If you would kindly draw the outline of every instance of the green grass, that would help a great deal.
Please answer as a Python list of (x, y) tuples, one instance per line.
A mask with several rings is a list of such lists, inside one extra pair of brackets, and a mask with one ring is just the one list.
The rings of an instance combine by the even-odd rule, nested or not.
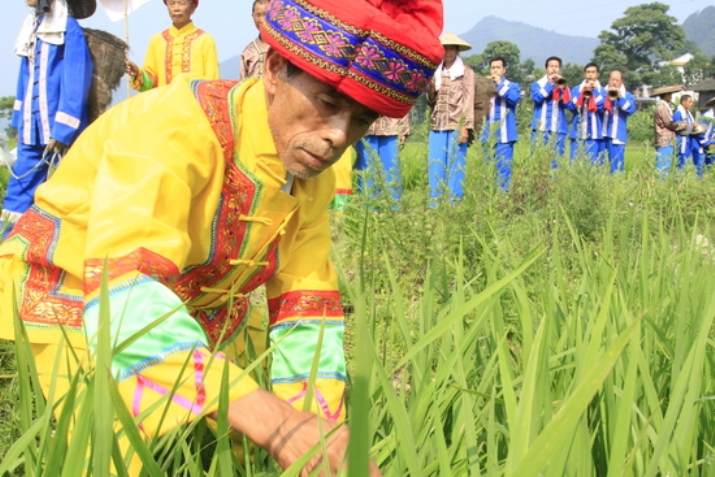
[[(538, 149), (532, 157), (522, 143), (517, 150), (513, 187), (507, 195), (495, 187), (494, 172), (477, 148), (469, 149), (464, 199), (452, 205), (445, 201), (435, 209), (428, 208), (425, 143), (412, 140), (401, 153), (405, 193), (398, 204), (385, 197), (370, 199), (358, 195), (334, 224), (334, 256), (346, 305), (355, 311), (348, 317), (349, 396), (347, 402), (353, 438), (350, 476), (365, 476), (364, 458), (371, 455), (386, 476), (607, 476), (715, 476), (715, 343), (713, 339), (715, 252), (712, 242), (715, 223), (715, 178), (712, 173), (699, 181), (690, 169), (662, 180), (653, 172), (653, 149), (628, 147), (625, 173), (613, 177), (603, 168), (592, 168), (581, 160), (552, 172), (548, 150)], [(50, 475), (70, 464), (60, 456), (63, 420), (51, 421), (45, 406), (28, 398), (31, 376), (0, 381), (0, 456), (13, 454), (0, 465), (0, 472), (18, 463), (28, 473)], [(247, 463), (239, 463), (228, 450), (229, 441), (200, 422), (150, 444), (132, 439), (156, 475), (280, 475), (280, 470), (260, 451)], [(91, 438), (94, 475), (106, 475), (116, 439), (108, 425), (113, 417), (126, 419), (111, 380), (97, 379), (91, 370), (81, 377), (92, 391), (76, 396), (76, 409), (115, 399), (113, 407), (96, 407), (97, 412), (81, 414), (75, 428), (85, 432), (67, 447), (78, 456)], [(0, 347), (0, 374), (16, 374), (12, 346)], [(107, 345), (98, 360), (106, 360), (111, 350)]]

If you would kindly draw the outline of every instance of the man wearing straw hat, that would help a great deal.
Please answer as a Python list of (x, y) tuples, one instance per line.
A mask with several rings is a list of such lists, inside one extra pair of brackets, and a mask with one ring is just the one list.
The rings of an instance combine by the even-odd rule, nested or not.
[(240, 58), (240, 71), (239, 80), (254, 76), (261, 77), (266, 52), (268, 48), (268, 44), (262, 39), (260, 32), (260, 23), (264, 20), (268, 4), (268, 0), (254, 0), (252, 7), (252, 18), (259, 34), (243, 51)]
[(475, 75), (472, 69), (460, 58), (458, 53), (472, 49), (468, 43), (449, 31), (440, 38), (444, 51), (443, 61), (439, 66), (430, 85), (427, 95), (427, 100), (431, 108), (429, 142), (428, 163), (431, 206), (436, 205), (436, 200), (441, 194), (441, 190), (445, 186), (451, 200), (463, 197), (463, 185), (465, 174), (465, 161), (470, 130), (473, 130), (474, 114)]
[(191, 18), (199, 4), (199, 0), (164, 0), (172, 23), (170, 28), (152, 37), (150, 41), (142, 69), (134, 62), (127, 60), (126, 65), (126, 72), (130, 75), (133, 89), (143, 92), (159, 86), (169, 84), (180, 73), (190, 73), (197, 78), (210, 80), (219, 78), (219, 67), (217, 51), (213, 37), (193, 24)]
[(683, 90), (682, 85), (675, 85), (654, 89), (650, 96), (658, 97), (654, 114), (656, 161), (656, 169), (666, 176), (670, 168), (674, 151), (675, 133), (686, 128), (686, 125), (681, 122), (674, 121), (673, 116), (673, 111), (671, 106), (672, 94)]
[(704, 106), (708, 109), (701, 115), (700, 122), (705, 131), (702, 138), (701, 144), (705, 152), (705, 166), (709, 169), (715, 161), (715, 97), (706, 102)]
[(92, 2), (56, 0), (25, 0), (32, 11), (25, 20), (15, 44), (15, 53), (22, 58), (11, 124), (18, 132), (17, 160), (12, 170), (5, 197), (1, 219), (6, 234), (19, 218), (33, 203), (36, 188), (46, 180), (50, 170), (50, 163), (57, 160), (74, 141), (88, 123), (88, 101), (93, 67), (84, 33), (72, 13), (83, 18), (92, 14), (96, 5)]
[[(443, 54), (437, 37), (442, 28), (442, 3), (438, 0), (360, 0), (359, 6), (339, 0), (272, 0), (260, 29), (269, 46), (263, 76), (239, 82), (193, 80), (185, 74), (166, 86), (129, 99), (103, 115), (84, 133), (50, 181), (38, 190), (36, 205), (21, 218), (10, 237), (0, 245), (0, 338), (14, 339), (12, 310), (16, 308), (27, 333), (46, 392), (57, 362), (56, 395), (67, 389), (74, 362), (63, 343), (71, 344), (77, 357), (95, 353), (98, 332), (110, 332), (111, 342), (121, 344), (112, 355), (111, 376), (116, 377), (118, 391), (145, 439), (155, 438), (202, 415), (217, 416), (221, 385), (227, 379), (228, 423), (267, 451), (285, 468), (345, 419), (346, 366), (342, 342), (344, 321), (336, 274), (330, 261), (329, 204), (336, 188), (332, 166), (380, 114), (402, 118), (425, 90)], [(251, 358), (250, 348), (260, 348), (260, 336), (245, 333), (256, 324), (248, 293), (265, 282), (267, 295), (271, 393), (262, 390), (237, 364)], [(348, 438), (345, 426), (327, 439), (330, 472), (340, 468)], [(301, 475), (306, 475), (323, 460), (314, 457)], [(111, 312), (112, 322), (100, 329), (101, 319)], [(304, 404), (316, 414), (302, 412)]]
[(491, 78), (497, 90), (497, 94), (491, 100), (490, 112), (482, 132), (482, 141), (487, 157), (493, 156), (495, 160), (499, 186), (505, 192), (509, 190), (512, 172), (512, 163), (515, 143), (518, 139), (518, 130), (516, 120), (516, 107), (521, 98), (521, 90), (519, 84), (506, 79), (507, 65), (506, 60), (502, 57), (491, 58), (489, 62)]

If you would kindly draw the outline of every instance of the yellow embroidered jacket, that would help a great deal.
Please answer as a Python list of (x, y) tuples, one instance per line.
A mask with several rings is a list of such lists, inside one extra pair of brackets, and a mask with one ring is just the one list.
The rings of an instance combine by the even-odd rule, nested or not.
[[(140, 427), (149, 435), (157, 435), (204, 412), (212, 412), (216, 407), (224, 355), (210, 356), (218, 348), (230, 355), (251, 311), (246, 294), (265, 282), (267, 289), (270, 342), (272, 346), (271, 380), (273, 393), (301, 409), (314, 356), (320, 355), (312, 407), (332, 421), (344, 419), (345, 360), (342, 347), (343, 315), (336, 277), (328, 256), (330, 247), (328, 207), (336, 186), (332, 168), (312, 180), (294, 179), (291, 194), (284, 192), (287, 174), (268, 129), (265, 90), (257, 78), (238, 83), (226, 81), (192, 81), (183, 74), (169, 86), (127, 100), (104, 115), (82, 134), (51, 179), (38, 190), (35, 206), (22, 217), (0, 249), (0, 339), (14, 338), (12, 311), (15, 305), (33, 343), (58, 343), (62, 337), (61, 325), (73, 345), (94, 350), (100, 313), (98, 300), (103, 272), (108, 274), (112, 341), (120, 343), (154, 322), (155, 327), (114, 356), (112, 370), (128, 408), (137, 417), (178, 385), (162, 429), (158, 428), (163, 408), (146, 416)], [(230, 364), (230, 399), (238, 399), (258, 386), (237, 366)], [(321, 349), (316, 349), (319, 334), (323, 336)]]
[(135, 90), (144, 91), (171, 83), (172, 79), (177, 75), (183, 73), (191, 73), (194, 78), (211, 80), (219, 79), (219, 65), (217, 51), (213, 37), (190, 22), (180, 30), (173, 26), (166, 30), (152, 37), (149, 44), (141, 74), (134, 79), (132, 86)]

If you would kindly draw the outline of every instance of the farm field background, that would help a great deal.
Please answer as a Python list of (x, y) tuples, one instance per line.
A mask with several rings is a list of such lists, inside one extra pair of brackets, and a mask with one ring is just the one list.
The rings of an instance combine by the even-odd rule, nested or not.
[[(494, 186), (494, 172), (478, 147), (469, 148), (464, 200), (428, 208), (426, 142), (417, 133), (401, 152), (404, 195), (398, 203), (385, 194), (368, 198), (356, 193), (346, 211), (333, 217), (334, 256), (348, 315), (347, 349), (350, 373), (348, 404), (353, 440), (349, 475), (364, 476), (364, 456), (371, 455), (386, 476), (692, 476), (715, 477), (715, 360), (713, 332), (715, 313), (715, 171), (698, 180), (692, 167), (663, 179), (655, 174), (653, 148), (628, 146), (625, 173), (612, 177), (604, 167), (590, 167), (583, 158), (552, 171), (550, 151), (522, 141), (517, 148), (512, 187), (507, 195)], [(77, 475), (88, 442), (92, 443), (89, 474), (108, 475), (110, 454), (119, 439), (105, 423), (111, 422), (113, 387), (90, 369), (80, 380), (86, 387), (77, 394), (73, 408), (103, 411), (78, 413), (72, 440), (66, 440), (68, 415), (54, 422), (41, 399), (32, 399), (32, 373), (11, 343), (1, 343), (0, 356), (0, 474), (25, 475)], [(220, 421), (216, 432), (202, 422), (146, 445), (132, 436), (126, 437), (145, 452), (147, 475), (298, 475), (292, 470), (282, 473), (262, 450), (233, 455)]]

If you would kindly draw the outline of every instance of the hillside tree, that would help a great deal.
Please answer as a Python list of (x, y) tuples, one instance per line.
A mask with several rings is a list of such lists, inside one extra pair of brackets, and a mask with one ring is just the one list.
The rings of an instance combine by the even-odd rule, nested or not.
[(683, 46), (685, 35), (683, 28), (679, 25), (675, 17), (668, 15), (669, 6), (658, 1), (627, 8), (623, 16), (612, 23), (610, 30), (603, 30), (599, 36), (601, 43), (595, 50), (593, 61), (600, 66), (605, 78), (614, 69), (620, 69), (624, 74), (627, 83), (633, 88), (642, 82), (641, 73), (651, 70), (655, 60), (672, 60), (672, 52), (678, 50)]
[[(0, 119), (6, 120), (8, 121), (12, 118), (14, 101), (16, 99), (12, 96), (6, 96), (4, 97), (0, 97)], [(8, 124), (5, 131), (8, 137), (13, 137), (16, 133), (15, 129)]]

